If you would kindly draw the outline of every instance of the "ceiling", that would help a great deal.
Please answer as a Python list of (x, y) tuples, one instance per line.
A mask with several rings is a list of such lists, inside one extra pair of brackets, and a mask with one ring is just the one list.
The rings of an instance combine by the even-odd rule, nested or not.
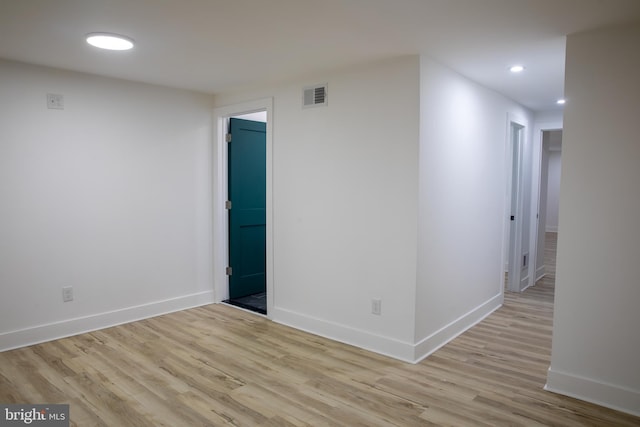
[[(477, 82), (494, 89), (536, 111), (556, 109), (555, 100), (563, 94), (565, 35), (622, 22), (640, 21), (640, 0), (48, 0), (0, 0), (0, 57), (25, 62), (199, 91), (213, 94), (300, 77), (310, 73), (406, 54), (426, 54)], [(98, 31), (116, 32), (136, 39), (136, 48), (127, 52), (100, 51), (84, 43), (84, 34)], [(516, 63), (523, 64), (527, 69), (519, 75), (510, 74), (507, 67)]]

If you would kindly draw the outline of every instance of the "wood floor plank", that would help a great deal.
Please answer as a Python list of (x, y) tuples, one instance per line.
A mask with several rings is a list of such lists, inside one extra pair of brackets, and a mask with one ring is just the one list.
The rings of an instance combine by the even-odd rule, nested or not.
[(4, 403), (69, 403), (72, 426), (310, 426), (616, 426), (640, 426), (640, 418), (543, 390), (550, 361), (555, 269), (554, 263), (555, 235), (547, 236), (547, 276), (521, 294), (505, 292), (504, 306), (420, 363), (412, 365), (278, 324), (261, 317), (224, 305), (210, 305), (20, 349), (0, 353), (0, 401)]

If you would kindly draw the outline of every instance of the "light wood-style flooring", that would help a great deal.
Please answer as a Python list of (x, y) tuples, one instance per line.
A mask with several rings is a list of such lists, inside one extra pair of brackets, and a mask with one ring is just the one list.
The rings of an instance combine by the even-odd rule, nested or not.
[(543, 391), (550, 358), (554, 269), (546, 278), (522, 294), (506, 294), (504, 306), (476, 326), (417, 365), (408, 364), (276, 324), (260, 316), (223, 305), (211, 305), (16, 350), (0, 353), (0, 403), (70, 403), (72, 425), (79, 426), (280, 426), (419, 426), (423, 425), (480, 426), (640, 426), (640, 419), (581, 401)]

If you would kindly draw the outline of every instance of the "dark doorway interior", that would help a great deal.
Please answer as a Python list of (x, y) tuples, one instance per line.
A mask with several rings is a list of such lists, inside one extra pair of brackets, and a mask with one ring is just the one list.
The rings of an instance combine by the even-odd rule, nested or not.
[(239, 307), (262, 314), (267, 315), (266, 304), (266, 292), (262, 292), (260, 293), (254, 294), (238, 298), (235, 298), (224, 301), (226, 303)]

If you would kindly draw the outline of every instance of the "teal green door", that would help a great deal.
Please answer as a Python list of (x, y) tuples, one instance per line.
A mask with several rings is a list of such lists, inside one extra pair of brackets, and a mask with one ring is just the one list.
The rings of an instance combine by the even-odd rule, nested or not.
[(266, 123), (230, 118), (229, 130), (232, 138), (228, 144), (228, 195), (231, 206), (229, 210), (229, 259), (231, 270), (229, 281), (229, 295), (231, 299), (263, 292), (266, 290)]

